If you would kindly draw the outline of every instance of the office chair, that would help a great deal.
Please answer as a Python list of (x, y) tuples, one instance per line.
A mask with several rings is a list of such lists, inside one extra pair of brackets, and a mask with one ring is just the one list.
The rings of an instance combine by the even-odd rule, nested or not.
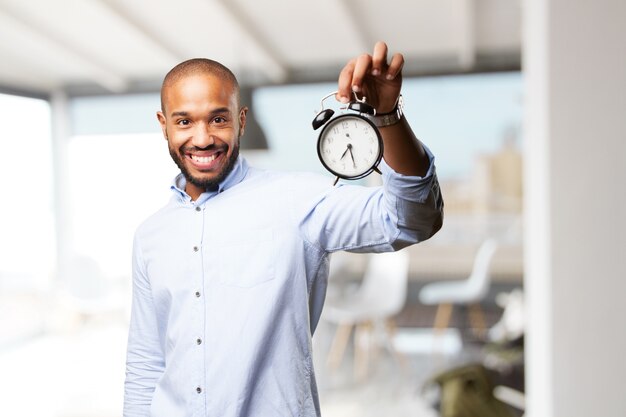
[(471, 327), (479, 332), (486, 332), (486, 326), (483, 313), (480, 304), (487, 294), (491, 284), (490, 265), (498, 245), (495, 239), (489, 238), (481, 244), (476, 254), (470, 276), (465, 280), (457, 281), (436, 282), (424, 285), (419, 294), (419, 301), (427, 305), (438, 305), (435, 321), (433, 327), (437, 332), (441, 332), (447, 328), (451, 317), (454, 305), (469, 305), (469, 318)]
[(328, 356), (328, 365), (331, 370), (337, 368), (341, 362), (353, 327), (355, 328), (354, 342), (355, 350), (355, 360), (354, 375), (360, 379), (367, 374), (369, 352), (371, 345), (370, 337), (375, 329), (382, 329), (384, 334), (386, 347), (396, 359), (402, 361), (401, 355), (393, 349), (393, 335), (395, 328), (394, 316), (401, 311), (406, 301), (409, 266), (409, 254), (405, 251), (398, 251), (371, 255), (363, 280), (357, 291), (351, 296), (327, 300), (321, 318), (338, 326)]

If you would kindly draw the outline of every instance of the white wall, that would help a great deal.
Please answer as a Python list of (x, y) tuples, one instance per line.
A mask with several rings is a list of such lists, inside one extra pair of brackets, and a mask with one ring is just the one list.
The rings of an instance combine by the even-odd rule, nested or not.
[(524, 5), (524, 62), (527, 116), (525, 127), (526, 238), (525, 253), (526, 287), (530, 319), (527, 344), (527, 410), (530, 417), (553, 416), (557, 417), (626, 416), (626, 32), (626, 4), (623, 0), (589, 1), (569, 1), (527, 0)]

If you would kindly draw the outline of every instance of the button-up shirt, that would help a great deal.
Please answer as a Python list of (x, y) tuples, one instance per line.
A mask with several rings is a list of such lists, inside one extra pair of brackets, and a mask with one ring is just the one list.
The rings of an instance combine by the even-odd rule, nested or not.
[(316, 174), (278, 173), (251, 168), (241, 156), (232, 171), (216, 190), (206, 191), (195, 202), (184, 192), (186, 179), (180, 174), (174, 181), (172, 198), (166, 206), (145, 221), (135, 233), (133, 255), (133, 294), (126, 369), (124, 416), (182, 417), (193, 416), (237, 417), (252, 416), (320, 416), (320, 410), (313, 367), (311, 338), (321, 313), (327, 285), (330, 252), (343, 250), (365, 252), (393, 251), (430, 237), (441, 225), (443, 205), (431, 156), (431, 165), (425, 178), (399, 175), (382, 161), (383, 186), (332, 185), (329, 177)]

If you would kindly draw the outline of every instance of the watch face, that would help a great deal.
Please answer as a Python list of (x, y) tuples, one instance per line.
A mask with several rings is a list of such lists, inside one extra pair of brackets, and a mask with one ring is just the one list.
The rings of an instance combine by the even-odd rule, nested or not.
[(357, 179), (368, 175), (379, 163), (383, 153), (382, 140), (378, 131), (370, 121), (362, 117), (346, 114), (329, 121), (320, 134), (318, 141), (318, 155), (323, 165), (332, 173), (342, 178), (349, 179)]

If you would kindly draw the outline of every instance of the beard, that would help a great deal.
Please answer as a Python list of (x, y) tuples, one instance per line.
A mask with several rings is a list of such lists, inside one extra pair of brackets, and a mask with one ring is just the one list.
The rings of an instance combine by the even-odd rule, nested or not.
[[(214, 178), (205, 178), (194, 176), (188, 170), (184, 162), (184, 155), (187, 148), (182, 147), (177, 150), (169, 146), (169, 152), (173, 160), (176, 164), (185, 178), (187, 182), (199, 188), (207, 190), (213, 190), (217, 189), (219, 185), (233, 170), (239, 155), (239, 138), (234, 142), (232, 152), (220, 172)], [(224, 154), (228, 154), (225, 151)]]

